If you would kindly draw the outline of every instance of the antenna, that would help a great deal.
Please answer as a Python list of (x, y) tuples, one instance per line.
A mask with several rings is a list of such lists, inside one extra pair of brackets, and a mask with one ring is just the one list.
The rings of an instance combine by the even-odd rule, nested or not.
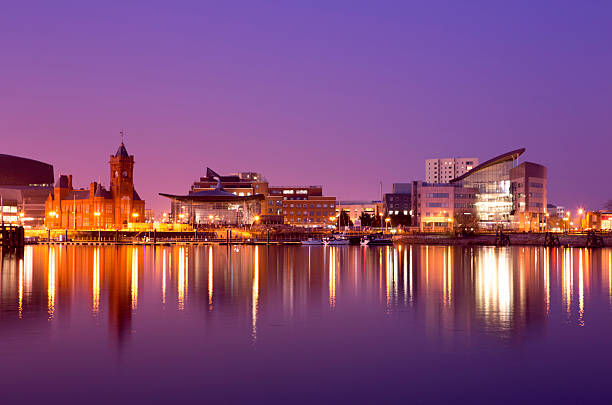
[(125, 131), (123, 130), (120, 131), (122, 145), (124, 143), (124, 139)]

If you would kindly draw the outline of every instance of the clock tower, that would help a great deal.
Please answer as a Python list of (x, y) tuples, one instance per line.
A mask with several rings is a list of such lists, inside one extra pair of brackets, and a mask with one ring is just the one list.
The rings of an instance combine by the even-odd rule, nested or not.
[(131, 217), (134, 211), (133, 201), (135, 195), (133, 177), (133, 173), (134, 159), (133, 155), (129, 155), (122, 141), (115, 155), (110, 155), (110, 186), (113, 199), (115, 224), (126, 225), (133, 220)]

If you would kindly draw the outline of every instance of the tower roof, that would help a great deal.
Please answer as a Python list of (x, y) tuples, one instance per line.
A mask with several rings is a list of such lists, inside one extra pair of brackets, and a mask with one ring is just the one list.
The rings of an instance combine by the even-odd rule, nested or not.
[(123, 142), (122, 141), (115, 155), (115, 157), (124, 157), (128, 158), (129, 156), (128, 152), (127, 151)]

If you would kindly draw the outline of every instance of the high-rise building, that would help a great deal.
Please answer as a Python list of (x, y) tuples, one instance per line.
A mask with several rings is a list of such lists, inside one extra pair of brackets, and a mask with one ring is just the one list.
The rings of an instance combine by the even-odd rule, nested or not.
[(479, 165), (477, 158), (444, 158), (442, 159), (427, 159), (425, 164), (426, 174), (426, 183), (448, 183), (455, 178), (460, 176)]

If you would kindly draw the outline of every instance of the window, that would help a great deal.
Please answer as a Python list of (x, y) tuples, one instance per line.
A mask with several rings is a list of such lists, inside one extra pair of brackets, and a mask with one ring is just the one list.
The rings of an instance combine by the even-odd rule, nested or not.
[(449, 194), (447, 193), (429, 193), (431, 194), (427, 194), (427, 198), (449, 198)]
[(431, 208), (435, 207), (442, 208), (448, 208), (448, 203), (438, 203), (430, 202), (426, 204), (427, 207), (431, 207)]

